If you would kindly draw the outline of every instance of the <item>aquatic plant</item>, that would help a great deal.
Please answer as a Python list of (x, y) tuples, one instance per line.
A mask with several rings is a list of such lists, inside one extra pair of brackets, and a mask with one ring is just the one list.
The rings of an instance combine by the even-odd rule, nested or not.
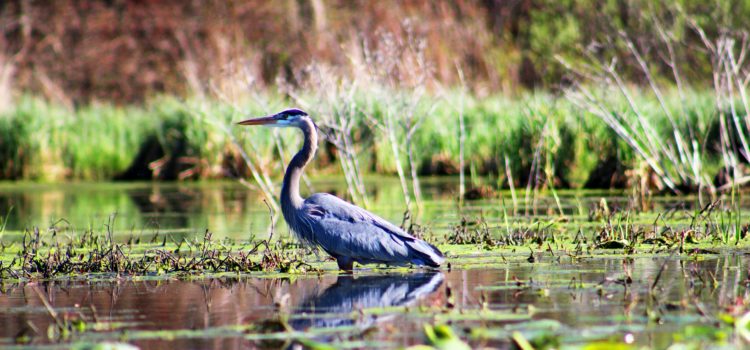
[[(606, 49), (588, 47), (581, 54), (588, 58), (587, 62), (572, 63), (559, 58), (575, 77), (573, 85), (565, 90), (567, 98), (579, 108), (601, 119), (636, 153), (639, 161), (645, 163), (652, 174), (644, 176), (641, 187), (662, 187), (674, 192), (706, 190), (713, 193), (718, 188), (726, 190), (745, 181), (740, 159), (750, 160), (749, 134), (747, 130), (750, 120), (745, 111), (749, 110), (745, 76), (741, 76), (746, 69), (744, 58), (747, 43), (725, 29), (709, 36), (695, 18), (682, 14), (685, 18), (670, 18), (671, 23), (657, 16), (646, 19), (662, 43), (645, 48), (633, 40), (625, 31), (607, 38)], [(696, 54), (698, 61), (711, 62), (711, 70), (702, 71), (704, 77), (698, 80), (713, 81), (713, 94), (703, 96), (695, 92), (695, 85), (687, 84), (681, 62), (687, 56)], [(622, 61), (634, 61), (639, 74), (649, 89), (633, 89), (624, 75), (628, 65), (617, 65)], [(684, 48), (682, 40), (685, 22), (694, 35), (701, 38), (702, 44)], [(656, 79), (654, 67), (665, 61), (671, 72), (671, 82)], [(722, 175), (719, 183), (715, 183), (716, 176), (712, 154), (720, 153)], [(703, 108), (696, 109), (686, 108), (687, 101), (706, 104)], [(661, 121), (648, 115), (657, 113), (663, 117)], [(613, 47), (624, 47), (626, 52), (622, 53)], [(646, 99), (639, 95), (649, 95)]]
[(20, 242), (2, 246), (6, 255), (0, 263), (0, 277), (18, 279), (47, 279), (64, 276), (93, 273), (112, 273), (126, 275), (142, 275), (152, 273), (204, 273), (270, 271), (290, 272), (295, 271), (310, 271), (315, 269), (299, 256), (299, 251), (287, 249), (287, 245), (281, 242), (271, 246), (267, 240), (237, 244), (230, 241), (215, 241), (210, 231), (206, 231), (201, 239), (185, 239), (167, 244), (167, 236), (153, 235), (149, 242), (141, 242), (141, 238), (129, 238), (126, 242), (120, 243), (114, 240), (112, 231), (100, 232), (88, 231), (66, 235), (68, 239), (59, 239), (66, 230), (55, 225), (48, 232), (42, 233), (37, 227), (30, 231), (24, 231)]

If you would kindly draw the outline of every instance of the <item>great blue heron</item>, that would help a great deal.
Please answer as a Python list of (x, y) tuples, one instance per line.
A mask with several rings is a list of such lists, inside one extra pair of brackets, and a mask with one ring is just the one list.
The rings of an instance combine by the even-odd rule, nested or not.
[(438, 267), (444, 260), (443, 254), (434, 246), (409, 234), (397, 226), (368, 211), (327, 193), (317, 193), (304, 200), (299, 193), (299, 181), (305, 166), (314, 158), (318, 140), (317, 127), (307, 113), (299, 109), (288, 109), (273, 115), (241, 121), (238, 125), (264, 125), (278, 127), (297, 127), (304, 133), (304, 143), (302, 149), (291, 159), (284, 177), (280, 198), (282, 212), (285, 220), (298, 239), (307, 244), (319, 247), (336, 259), (339, 268), (346, 271), (352, 271), (354, 261), (361, 264), (380, 263), (398, 265), (412, 264), (422, 266)]

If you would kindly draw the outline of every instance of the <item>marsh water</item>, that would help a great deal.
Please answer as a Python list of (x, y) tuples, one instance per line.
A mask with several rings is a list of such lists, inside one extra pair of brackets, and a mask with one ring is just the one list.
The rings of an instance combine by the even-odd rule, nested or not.
[[(284, 275), (276, 273), (227, 274), (208, 277), (155, 275), (132, 277), (100, 274), (47, 281), (0, 281), (0, 347), (68, 347), (105, 341), (126, 342), (145, 349), (158, 348), (205, 349), (284, 348), (321, 343), (333, 344), (336, 348), (396, 348), (425, 343), (424, 324), (447, 324), (473, 347), (514, 348), (513, 337), (518, 333), (538, 347), (629, 346), (665, 348), (674, 343), (730, 348), (743, 345), (740, 336), (722, 324), (722, 315), (731, 315), (748, 293), (750, 255), (736, 249), (720, 249), (708, 255), (675, 255), (664, 249), (650, 254), (625, 255), (620, 252), (579, 257), (543, 248), (518, 247), (501, 253), (480, 249), (453, 259), (441, 270), (361, 268), (353, 276), (337, 274), (331, 262), (319, 273)], [(241, 185), (228, 183), (69, 184), (65, 185), (0, 184), (0, 213), (5, 224), (4, 244), (18, 240), (23, 230), (60, 225), (85, 230), (112, 229), (120, 237), (167, 235), (176, 239), (202, 236), (207, 229), (217, 236), (241, 240), (267, 237), (273, 226), (277, 238), (289, 235), (282, 222), (273, 222), (260, 194)], [(596, 225), (587, 218), (591, 209), (605, 201), (608, 208), (627, 207), (634, 199), (622, 192), (559, 192), (559, 201), (550, 196), (536, 195), (527, 202), (520, 190), (514, 202), (510, 192), (457, 206), (457, 183), (451, 179), (424, 179), (423, 186), (425, 201), (416, 219), (432, 237), (445, 237), (462, 219), (481, 217), (491, 229), (507, 222), (530, 222), (559, 216), (560, 211), (570, 218), (563, 227), (577, 228)], [(370, 209), (391, 221), (401, 223), (404, 207), (396, 179), (370, 181)], [(699, 197), (656, 197), (649, 199), (649, 211), (665, 213), (701, 206)], [(86, 320), (86, 330), (60, 343), (46, 337), (50, 325), (68, 318)], [(313, 190), (343, 194), (346, 190), (342, 180), (316, 181)], [(325, 257), (310, 255), (311, 261)]]
[[(207, 228), (217, 236), (241, 240), (253, 237), (266, 238), (271, 231), (271, 222), (275, 221), (274, 230), (283, 236), (289, 232), (279, 217), (272, 219), (261, 193), (235, 182), (173, 183), (146, 182), (142, 183), (78, 183), (60, 184), (0, 183), (0, 212), (6, 231), (22, 231), (62, 224), (74, 229), (102, 230), (111, 227), (120, 235), (137, 235), (157, 232), (182, 237), (202, 235)], [(459, 207), (457, 178), (428, 178), (421, 180), (424, 203), (415, 211), (416, 221), (438, 235), (443, 235), (463, 218), (481, 218), (491, 225), (503, 225), (506, 219), (510, 222), (531, 222), (560, 216), (560, 212), (575, 221), (571, 227), (585, 226), (590, 210), (605, 201), (611, 210), (632, 206), (635, 199), (626, 191), (558, 191), (559, 202), (550, 194), (526, 193), (525, 189), (516, 189), (514, 194), (507, 190), (478, 200), (466, 201)], [(401, 223), (404, 217), (405, 206), (399, 182), (394, 178), (379, 178), (368, 181), (368, 209), (395, 223)], [(647, 210), (655, 216), (659, 213), (669, 213), (703, 206), (711, 200), (694, 196), (656, 196), (649, 199)], [(346, 197), (346, 184), (341, 178), (315, 181), (309, 188), (303, 188), (303, 193), (324, 192)], [(750, 208), (750, 196), (745, 196), (742, 203), (743, 208)]]

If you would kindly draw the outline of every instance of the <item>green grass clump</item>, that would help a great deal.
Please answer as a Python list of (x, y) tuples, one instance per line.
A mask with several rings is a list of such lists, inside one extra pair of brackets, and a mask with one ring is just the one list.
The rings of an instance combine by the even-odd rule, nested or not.
[(66, 165), (69, 165), (71, 172), (70, 177), (75, 179), (94, 180), (104, 180), (109, 179), (126, 170), (135, 157), (144, 139), (146, 133), (150, 128), (148, 115), (141, 109), (130, 107), (119, 107), (104, 104), (87, 106), (76, 112), (74, 117), (68, 126), (71, 131), (65, 134), (64, 150), (66, 158)]
[(4, 178), (49, 181), (64, 179), (97, 180), (111, 179), (129, 166), (138, 150), (148, 127), (147, 116), (142, 109), (102, 104), (92, 104), (72, 111), (65, 108), (31, 96), (22, 96), (13, 110), (0, 117), (0, 133), (3, 137), (0, 143), (0, 156), (6, 167), (2, 174)]

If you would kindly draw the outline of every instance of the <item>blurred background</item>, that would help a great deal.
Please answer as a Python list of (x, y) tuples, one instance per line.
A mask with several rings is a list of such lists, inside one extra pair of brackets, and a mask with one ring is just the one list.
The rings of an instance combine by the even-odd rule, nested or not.
[[(67, 104), (78, 104), (96, 100), (137, 103), (161, 93), (184, 95), (203, 92), (208, 81), (220, 79), (239, 66), (250, 71), (260, 88), (271, 88), (279, 78), (298, 84), (296, 76), (313, 62), (344, 68), (354, 59), (363, 61), (365, 50), (375, 50), (387, 40), (417, 40), (437, 84), (460, 85), (456, 69), (459, 64), (472, 91), (482, 96), (500, 92), (509, 94), (531, 89), (555, 89), (565, 82), (566, 71), (555, 55), (577, 57), (587, 45), (600, 45), (595, 51), (624, 50), (607, 41), (624, 31), (645, 51), (663, 45), (653, 22), (655, 18), (669, 17), (663, 25), (685, 44), (702, 44), (699, 35), (690, 32), (688, 21), (696, 21), (709, 35), (725, 29), (745, 30), (750, 4), (742, 1), (728, 2), (682, 1), (673, 4), (645, 1), (547, 1), (543, 0), (373, 1), (299, 0), (272, 1), (63, 1), (47, 2), (12, 0), (3, 2), (0, 12), (4, 96), (11, 91), (31, 92)], [(697, 55), (688, 55), (683, 68), (694, 70), (687, 78), (711, 69), (710, 62)], [(670, 74), (669, 66), (661, 65), (660, 74)]]
[(464, 172), (476, 185), (484, 181), (495, 187), (630, 188), (676, 192), (714, 190), (741, 182), (749, 156), (745, 61), (750, 3), (745, 1), (680, 1), (667, 3), (634, 0), (580, 1), (515, 0), (393, 1), (282, 0), (278, 1), (54, 1), (8, 0), (0, 3), (0, 178), (42, 181), (232, 178), (258, 173), (269, 178), (277, 176), (299, 140), (262, 130), (233, 129), (230, 122), (248, 114), (266, 114), (291, 105), (309, 110), (329, 137), (315, 167), (323, 173), (344, 173), (356, 186), (362, 173), (399, 174), (405, 184), (421, 175), (454, 175)]

